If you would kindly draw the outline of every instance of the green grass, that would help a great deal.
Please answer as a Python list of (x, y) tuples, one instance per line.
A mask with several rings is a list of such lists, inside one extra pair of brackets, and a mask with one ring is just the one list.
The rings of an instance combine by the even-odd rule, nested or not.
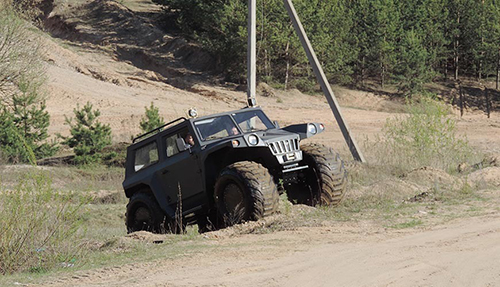
[(161, 237), (163, 243), (155, 244), (150, 241), (143, 241), (126, 237), (126, 231), (124, 220), (125, 204), (87, 204), (79, 211), (82, 227), (78, 232), (73, 244), (79, 247), (81, 252), (73, 256), (68, 262), (75, 265), (69, 268), (57, 263), (52, 268), (40, 269), (32, 268), (25, 272), (12, 275), (8, 275), (0, 277), (0, 285), (9, 285), (15, 282), (29, 283), (46, 281), (56, 274), (72, 273), (77, 270), (87, 270), (91, 269), (137, 262), (148, 262), (163, 259), (175, 258), (181, 256), (191, 256), (207, 249), (215, 248), (202, 235), (198, 234), (196, 227), (189, 227), (186, 234), (180, 235), (166, 235)]
[(387, 227), (397, 229), (402, 229), (413, 228), (419, 226), (423, 224), (422, 220), (419, 220), (415, 219), (407, 222), (396, 224)]
[(25, 271), (39, 273), (43, 272), (62, 262), (81, 254), (81, 249), (74, 245), (74, 240), (78, 240), (77, 231), (81, 228), (82, 221), (79, 217), (82, 205), (86, 203), (85, 199), (73, 197), (71, 199), (53, 188), (51, 179), (44, 171), (32, 171), (24, 174), (13, 188), (2, 188), (0, 199), (0, 251), (0, 274), (8, 274)]

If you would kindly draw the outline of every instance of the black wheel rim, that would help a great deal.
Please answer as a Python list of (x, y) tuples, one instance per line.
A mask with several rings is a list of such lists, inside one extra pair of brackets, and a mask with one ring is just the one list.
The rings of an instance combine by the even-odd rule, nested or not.
[(145, 206), (141, 206), (136, 209), (136, 210), (134, 214), (134, 223), (133, 225), (134, 231), (145, 230), (150, 230), (152, 224), (151, 214), (148, 208), (144, 207)]
[(239, 222), (244, 216), (246, 207), (245, 203), (243, 190), (235, 183), (231, 182), (225, 186), (223, 191), (224, 201), (224, 206), (232, 220)]

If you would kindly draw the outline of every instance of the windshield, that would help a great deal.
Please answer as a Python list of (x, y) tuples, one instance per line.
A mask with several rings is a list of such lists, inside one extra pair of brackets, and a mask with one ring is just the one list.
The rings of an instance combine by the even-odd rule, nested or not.
[(232, 114), (233, 117), (241, 129), (244, 133), (257, 131), (261, 131), (274, 128), (276, 127), (272, 123), (262, 111), (257, 110), (255, 111), (250, 111)]
[(201, 120), (194, 123), (195, 126), (200, 135), (202, 140), (205, 141), (224, 138), (224, 137), (241, 134), (237, 128), (234, 123), (228, 115), (219, 117)]

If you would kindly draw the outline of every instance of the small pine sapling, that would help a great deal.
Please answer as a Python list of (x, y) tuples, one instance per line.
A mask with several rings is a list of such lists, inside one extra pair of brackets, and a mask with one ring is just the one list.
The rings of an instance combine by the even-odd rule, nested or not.
[(159, 112), (159, 108), (155, 106), (153, 102), (151, 102), (150, 108), (146, 107), (145, 108), (145, 113), (141, 120), (140, 125), (140, 126), (142, 133), (146, 133), (152, 130), (164, 125), (164, 121), (163, 117), (160, 116)]
[(99, 163), (104, 158), (108, 158), (109, 156), (102, 153), (103, 149), (112, 143), (112, 134), (110, 126), (102, 123), (97, 119), (101, 114), (99, 110), (93, 110), (93, 106), (88, 102), (81, 110), (79, 105), (74, 109), (75, 117), (75, 122), (73, 122), (73, 118), (66, 118), (66, 124), (70, 126), (71, 137), (63, 137), (63, 143), (73, 149), (75, 154), (75, 164), (84, 164)]

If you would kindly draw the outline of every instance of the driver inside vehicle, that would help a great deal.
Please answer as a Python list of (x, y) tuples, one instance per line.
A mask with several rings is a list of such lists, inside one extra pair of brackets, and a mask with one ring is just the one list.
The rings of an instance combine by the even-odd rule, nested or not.
[(185, 140), (186, 147), (190, 148), (194, 146), (195, 144), (193, 136), (189, 133), (188, 132), (184, 138), (184, 142)]
[(239, 133), (238, 128), (237, 130), (236, 126), (234, 126), (231, 128), (230, 135), (238, 135)]

